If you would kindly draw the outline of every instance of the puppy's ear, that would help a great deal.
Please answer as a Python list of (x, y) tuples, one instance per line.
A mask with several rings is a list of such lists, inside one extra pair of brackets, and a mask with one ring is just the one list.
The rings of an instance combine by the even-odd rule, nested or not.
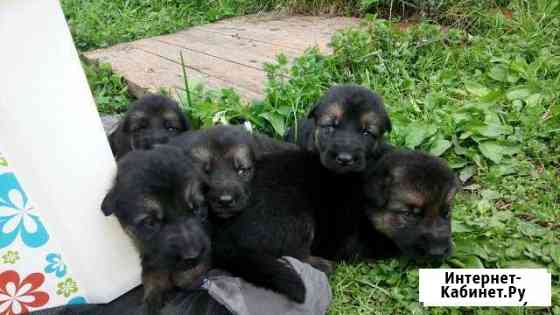
[(316, 114), (319, 106), (321, 105), (321, 101), (317, 101), (319, 102), (315, 103), (309, 112), (307, 116), (307, 118), (314, 119), (316, 118)]
[(374, 107), (374, 111), (376, 111), (381, 118), (382, 129), (384, 133), (390, 133), (392, 130), (392, 124), (388, 114), (386, 110), (385, 109), (384, 101), (382, 97), (376, 94), (374, 94), (374, 102), (373, 100)]
[(386, 113), (383, 120), (384, 129), (386, 133), (390, 133), (392, 130), (392, 124), (390, 119), (388, 115)]
[(109, 134), (108, 137), (109, 144), (112, 152), (113, 156), (116, 156), (116, 134), (115, 136), (116, 130), (115, 130)]
[(206, 181), (201, 175), (199, 179), (191, 180), (188, 182), (184, 188), (183, 196), (184, 200), (195, 216), (199, 218), (202, 221), (206, 221), (208, 217), (208, 207), (205, 196), (205, 192), (207, 188)]
[(317, 127), (313, 121), (313, 127), (309, 133), (308, 134), (306, 139), (304, 139), (305, 141), (305, 148), (310, 152), (316, 152), (318, 151), (317, 148), (315, 141), (316, 133), (317, 132), (316, 129)]
[(179, 108), (178, 107), (177, 112), (182, 128), (182, 131), (187, 131), (192, 129), (192, 126), (188, 118), (184, 112)]
[(103, 200), (101, 205), (101, 209), (104, 215), (108, 216), (114, 213), (116, 208), (116, 193), (114, 188), (112, 188), (107, 194)]
[(130, 140), (128, 135), (129, 123), (127, 117), (126, 117), (121, 120), (113, 131), (109, 134), (108, 138), (111, 149), (113, 154), (117, 160), (119, 159), (131, 150)]

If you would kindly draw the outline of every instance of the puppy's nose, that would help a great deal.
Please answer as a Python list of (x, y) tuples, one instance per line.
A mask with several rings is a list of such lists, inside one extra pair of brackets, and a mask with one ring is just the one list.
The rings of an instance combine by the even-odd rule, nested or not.
[(221, 205), (225, 206), (229, 206), (233, 204), (234, 200), (233, 196), (229, 194), (226, 194), (219, 196), (218, 201)]
[(336, 162), (339, 164), (344, 166), (353, 164), (354, 162), (354, 158), (350, 153), (342, 152), (344, 153), (339, 153), (336, 157)]
[(160, 137), (155, 139), (155, 143), (153, 144), (165, 144), (169, 142), (169, 137), (165, 136), (164, 137)]
[(451, 254), (452, 248), (449, 246), (439, 246), (437, 247), (432, 247), (428, 249), (427, 253), (429, 257), (435, 260), (441, 260), (447, 257)]

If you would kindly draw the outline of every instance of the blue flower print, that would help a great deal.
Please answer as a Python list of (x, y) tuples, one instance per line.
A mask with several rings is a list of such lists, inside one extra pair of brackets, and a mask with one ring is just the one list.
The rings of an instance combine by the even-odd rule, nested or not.
[(28, 197), (22, 189), (13, 173), (0, 174), (0, 249), (7, 247), (20, 235), (22, 241), (27, 247), (36, 248), (42, 246), (48, 241), (49, 236), (39, 217), (35, 212), (36, 211), (28, 202)]
[(65, 276), (67, 271), (67, 269), (66, 265), (62, 260), (60, 254), (51, 253), (46, 256), (46, 259), (49, 264), (44, 269), (46, 273), (55, 273), (56, 277), (61, 278)]
[(68, 305), (86, 304), (87, 302), (85, 298), (81, 296), (76, 296), (68, 301), (67, 304)]

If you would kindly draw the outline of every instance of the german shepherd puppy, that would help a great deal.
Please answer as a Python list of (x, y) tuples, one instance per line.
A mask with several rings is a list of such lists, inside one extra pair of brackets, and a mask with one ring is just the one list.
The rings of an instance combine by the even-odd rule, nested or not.
[(338, 85), (329, 89), (326, 93), (311, 110), (306, 120), (301, 120), (297, 129), (290, 129), (284, 138), (288, 141), (295, 142), (301, 147), (318, 154), (321, 162), (328, 169), (339, 174), (364, 171), (369, 160), (374, 158), (378, 149), (383, 143), (385, 134), (391, 131), (391, 123), (383, 104), (382, 98), (366, 88), (356, 85)]
[(235, 216), (225, 217), (211, 207), (209, 216), (213, 231), (212, 235), (214, 262), (216, 266), (230, 271), (257, 285), (272, 289), (287, 296), (297, 302), (304, 302), (306, 293), (302, 281), (295, 272), (279, 259), (284, 256), (291, 256), (308, 263), (320, 270), (327, 272), (332, 271), (333, 265), (327, 260), (310, 255), (315, 235), (315, 223), (314, 216), (322, 210), (316, 201), (320, 198), (320, 187), (313, 184), (321, 178), (319, 173), (324, 170), (309, 153), (301, 151), (286, 151), (263, 156), (255, 165), (254, 177), (249, 186), (251, 192), (243, 210)]
[(329, 264), (318, 258), (311, 257), (310, 253), (314, 232), (313, 212), (314, 206), (308, 192), (315, 188), (304, 180), (313, 177), (303, 177), (308, 164), (310, 172), (315, 168), (322, 168), (315, 158), (305, 160), (299, 155), (311, 156), (307, 153), (290, 149), (274, 153), (262, 154), (262, 150), (254, 136), (239, 127), (227, 126), (220, 126), (186, 134), (173, 140), (172, 143), (180, 145), (186, 153), (208, 176), (208, 187), (205, 191), (209, 206), (209, 215), (212, 231), (214, 265), (257, 285), (274, 290), (285, 295), (296, 302), (303, 302), (305, 298), (305, 288), (299, 275), (283, 261), (279, 259), (283, 256), (291, 256), (312, 263), (319, 268), (328, 269)]
[(297, 145), (281, 142), (260, 134), (251, 134), (240, 126), (223, 125), (201, 130), (190, 132), (174, 139), (170, 144), (181, 147), (197, 166), (207, 174), (209, 181), (208, 185), (207, 200), (215, 215), (224, 218), (236, 215), (245, 208), (251, 193), (250, 184), (254, 176), (256, 162), (261, 156), (275, 152), (280, 152), (285, 150), (298, 151)]
[(362, 224), (358, 230), (360, 235), (354, 238), (346, 249), (346, 255), (358, 254), (369, 258), (383, 256), (403, 255), (413, 258), (426, 258), (440, 260), (450, 255), (452, 251), (451, 218), (453, 198), (461, 185), (456, 176), (443, 160), (421, 152), (404, 150), (394, 150), (384, 155), (379, 162), (365, 173), (364, 190), (366, 201), (363, 221), (370, 224)]
[(162, 146), (150, 151), (134, 151), (119, 161), (116, 179), (112, 188), (104, 199), (101, 208), (105, 215), (115, 214), (123, 228), (134, 242), (140, 254), (142, 266), (142, 279), (144, 286), (144, 297), (149, 314), (157, 314), (163, 305), (165, 295), (175, 288), (192, 289), (199, 286), (206, 271), (210, 268), (211, 256), (211, 247), (210, 240), (205, 229), (194, 215), (189, 215), (189, 211), (196, 207), (195, 200), (203, 200), (203, 195), (196, 196), (197, 191), (201, 194), (199, 178), (203, 178), (178, 148)]
[(132, 103), (129, 107), (128, 111), (118, 124), (116, 128), (109, 136), (109, 141), (113, 154), (117, 160), (130, 151), (140, 149), (150, 149), (156, 144), (163, 144), (168, 142), (172, 138), (183, 132), (191, 129), (191, 125), (181, 110), (176, 102), (165, 96), (151, 94), (143, 97)]

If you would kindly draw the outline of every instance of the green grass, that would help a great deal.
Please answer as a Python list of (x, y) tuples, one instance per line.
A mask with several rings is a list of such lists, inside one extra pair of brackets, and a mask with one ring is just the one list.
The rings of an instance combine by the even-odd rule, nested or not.
[[(279, 55), (277, 63), (266, 65), (268, 75), (266, 98), (253, 104), (245, 103), (234, 90), (208, 90), (199, 85), (190, 90), (191, 103), (183, 99), (184, 108), (197, 127), (206, 127), (218, 122), (250, 122), (254, 129), (279, 137), (302, 116), (328, 87), (335, 83), (355, 82), (373, 89), (384, 97), (394, 125), (390, 138), (394, 144), (427, 151), (446, 159), (465, 182), (464, 191), (457, 196), (453, 217), (455, 253), (444, 265), (454, 267), (488, 267), (535, 266), (547, 268), (553, 275), (553, 309), (422, 308), (418, 301), (418, 265), (405, 259), (379, 261), (374, 264), (347, 265), (339, 267), (331, 282), (335, 296), (329, 314), (524, 314), (529, 313), (560, 314), (560, 62), (560, 0), (464, 1), (365, 1), (356, 2), (366, 10), (394, 8), (390, 12), (412, 10), (427, 18), (419, 24), (402, 31), (386, 20), (373, 17), (363, 27), (342, 32), (333, 37), (333, 55), (324, 55), (312, 48), (290, 65), (285, 57)], [(125, 94), (123, 82), (106, 71), (101, 76), (92, 75), (102, 88), (95, 92), (101, 110), (110, 111), (126, 103), (126, 97), (113, 104), (111, 97)], [(319, 11), (339, 1), (279, 0), (268, 2), (266, 9), (282, 7), (298, 12), (312, 6)], [(149, 34), (135, 31), (135, 25), (153, 30), (149, 21), (122, 27), (128, 28), (126, 40)], [(451, 25), (446, 33), (429, 20)], [(237, 3), (235, 14), (242, 11), (238, 7), (257, 2), (249, 1)], [(110, 18), (97, 31), (112, 27)], [(174, 20), (171, 25), (161, 22), (169, 31), (179, 22)], [(495, 5), (508, 5), (503, 10), (496, 10)], [(175, 2), (160, 3), (164, 9)], [(204, 5), (212, 6), (220, 3), (211, 1)], [(150, 16), (149, 9), (139, 16)], [(79, 14), (95, 16), (91, 11)]]
[[(301, 14), (318, 14), (322, 13), (352, 15), (362, 15), (367, 12), (377, 12), (388, 17), (413, 14), (426, 18), (433, 18), (441, 22), (459, 24), (476, 23), (480, 11), (509, 0), (501, 0), (497, 2), (493, 0), (462, 0), (458, 1), (446, 0), (415, 1), (393, 0), (209, 0), (184, 1), (180, 0), (60, 0), (78, 50), (83, 51), (110, 46), (119, 43), (174, 32), (185, 27), (208, 23), (224, 18), (265, 11), (275, 10)], [(120, 79), (111, 75), (107, 70), (96, 67), (86, 69), (93, 94), (99, 102), (100, 113), (109, 114), (124, 111), (123, 100), (129, 100), (130, 96), (122, 86)]]
[(394, 144), (427, 151), (446, 159), (465, 182), (465, 189), (457, 198), (453, 216), (455, 254), (443, 265), (453, 267), (543, 267), (553, 274), (553, 309), (482, 309), (422, 308), (418, 301), (418, 266), (405, 259), (386, 260), (371, 264), (341, 266), (332, 278), (335, 297), (329, 314), (456, 314), (466, 312), (472, 314), (491, 314), (560, 313), (560, 170), (560, 1), (515, 1), (510, 3), (511, 19), (494, 10), (478, 16), (477, 27), (469, 32), (455, 27), (444, 33), (438, 25), (423, 22), (402, 32), (386, 20), (372, 18), (368, 25), (336, 34), (332, 43), (334, 54), (326, 56), (311, 48), (290, 66), (282, 55), (275, 64), (267, 65), (268, 77), (266, 99), (249, 105), (240, 100), (234, 90), (206, 91), (200, 86), (192, 90), (192, 105), (185, 110), (201, 126), (209, 126), (217, 121), (230, 122), (248, 121), (258, 130), (278, 137), (311, 107), (317, 98), (332, 84), (355, 81), (383, 94), (394, 125), (390, 138)]
[(212, 22), (222, 18), (241, 14), (260, 9), (253, 6), (251, 1), (217, 0), (212, 1), (200, 0), (185, 1), (179, 0), (61, 0), (65, 15), (70, 25), (76, 46), (80, 50), (88, 50), (94, 48), (106, 47), (118, 43), (172, 32), (189, 26)]
[(125, 112), (132, 99), (128, 92), (128, 88), (122, 77), (112, 72), (110, 65), (106, 64), (96, 65), (83, 62), (82, 65), (86, 75), (99, 112), (107, 114), (112, 114)]

